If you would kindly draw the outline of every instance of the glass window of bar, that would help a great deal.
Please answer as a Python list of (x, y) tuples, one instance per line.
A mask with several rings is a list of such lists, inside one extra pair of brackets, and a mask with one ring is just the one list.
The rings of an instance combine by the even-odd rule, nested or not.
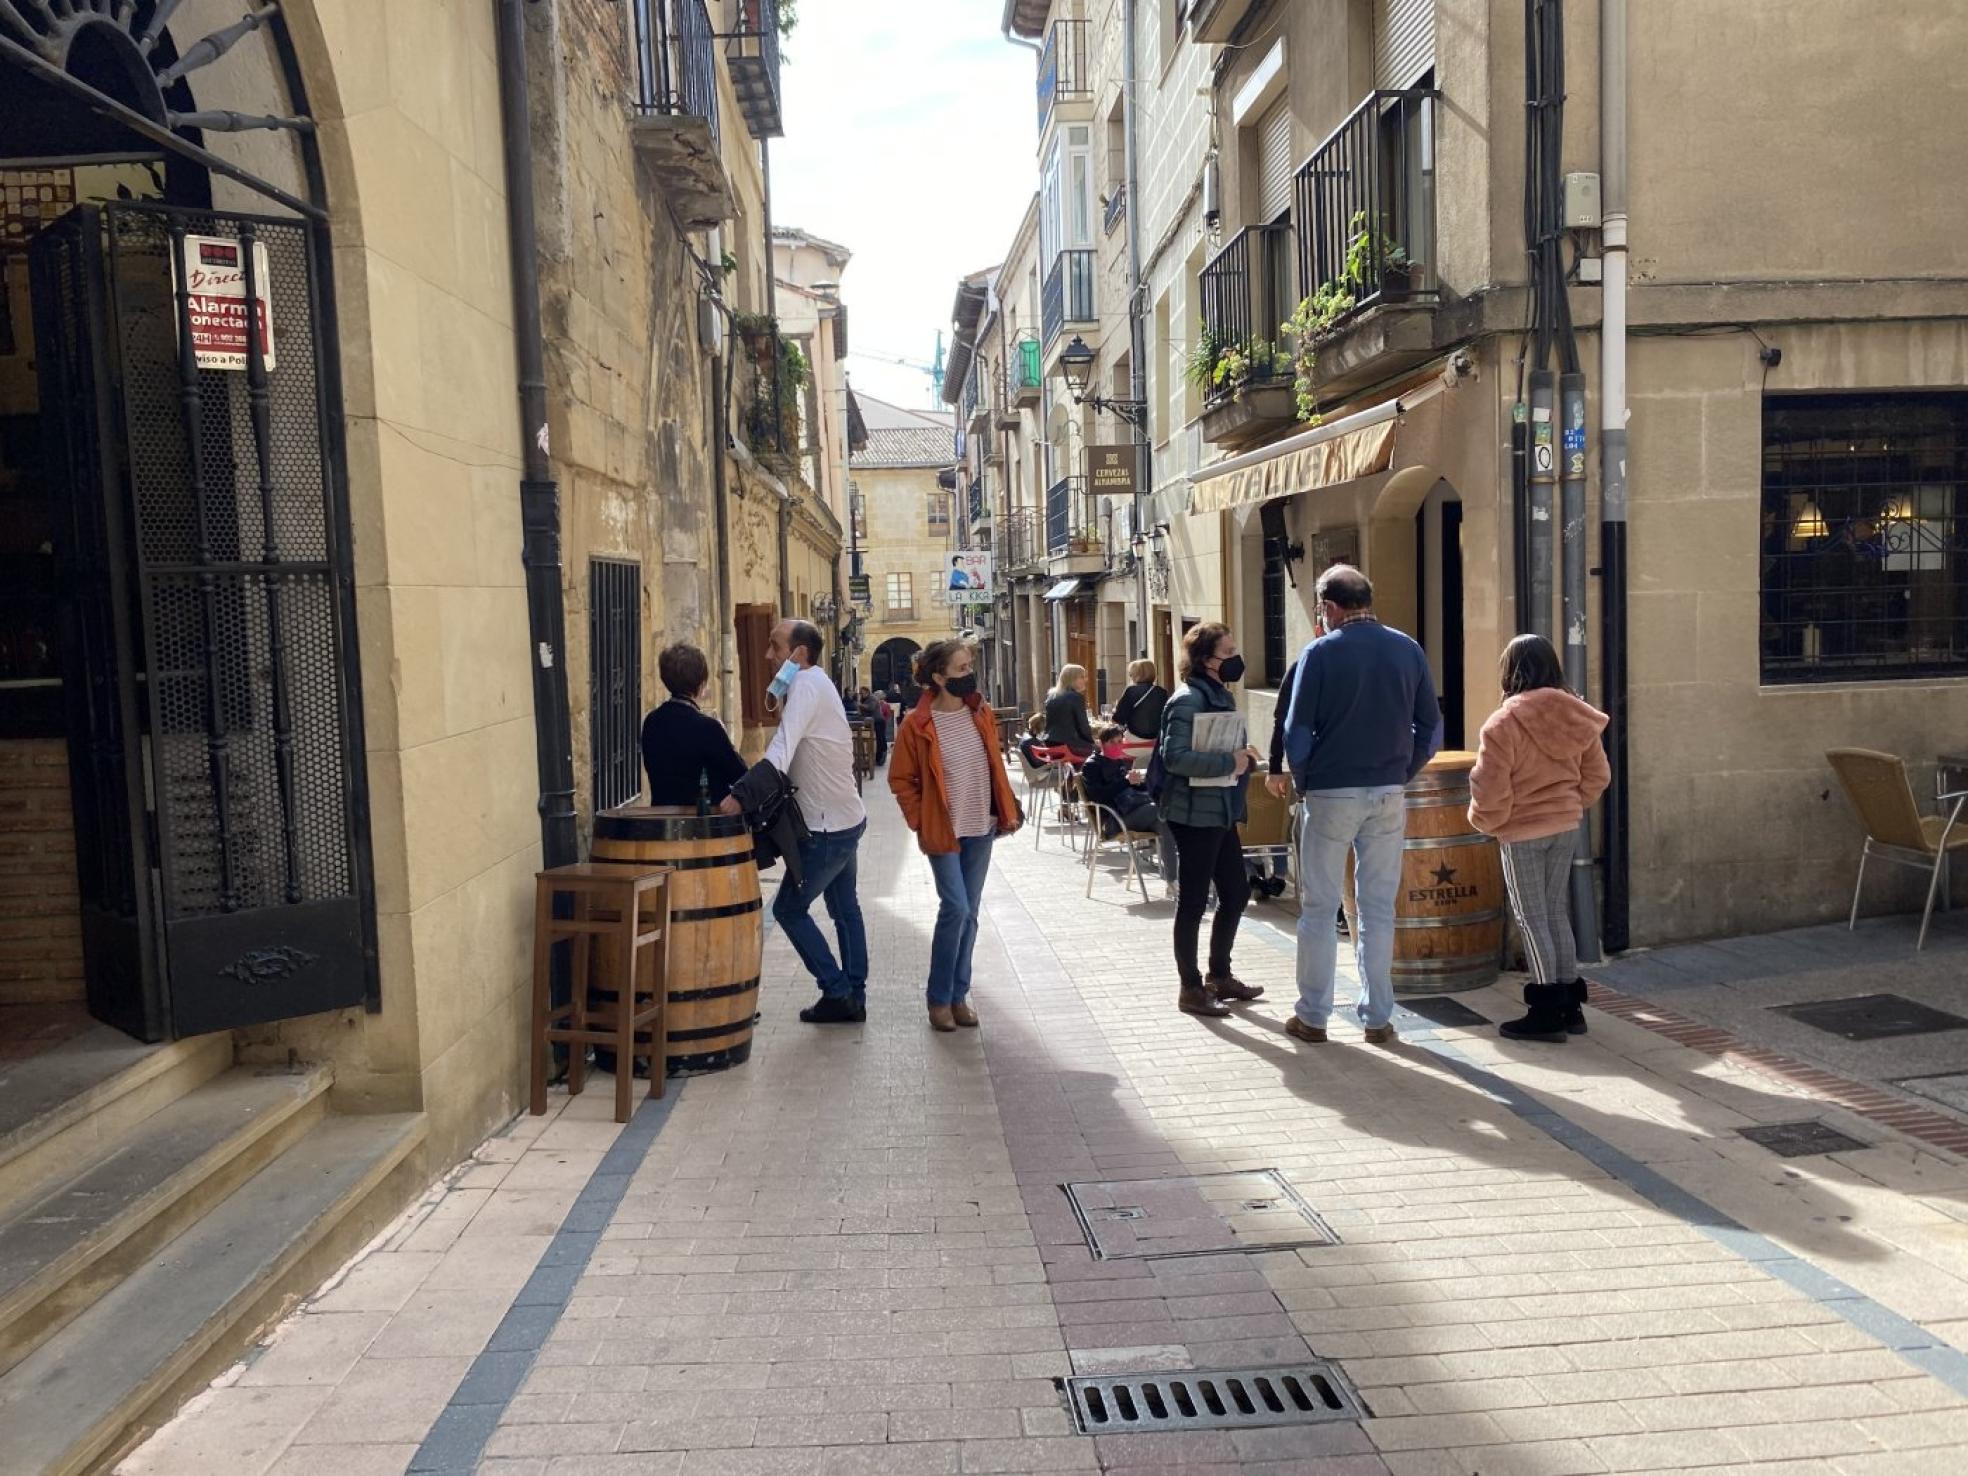
[(1968, 673), (1968, 393), (1902, 392), (1770, 396), (1764, 407), (1761, 518), (1761, 666), (1763, 681), (1774, 684), (1887, 679)]

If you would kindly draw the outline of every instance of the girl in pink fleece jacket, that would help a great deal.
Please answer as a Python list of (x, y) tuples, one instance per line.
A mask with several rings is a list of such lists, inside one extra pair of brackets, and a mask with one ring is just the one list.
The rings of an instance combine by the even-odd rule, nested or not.
[(1609, 765), (1600, 739), (1608, 717), (1566, 690), (1561, 662), (1549, 640), (1527, 633), (1512, 640), (1501, 657), (1500, 674), (1505, 701), (1482, 727), (1471, 783), (1470, 824), (1499, 840), (1506, 886), (1532, 977), (1523, 990), (1528, 1014), (1499, 1026), (1504, 1037), (1560, 1042), (1587, 1029), (1581, 1007), (1587, 990), (1578, 972), (1570, 910), (1570, 881), (1578, 823), (1609, 783)]

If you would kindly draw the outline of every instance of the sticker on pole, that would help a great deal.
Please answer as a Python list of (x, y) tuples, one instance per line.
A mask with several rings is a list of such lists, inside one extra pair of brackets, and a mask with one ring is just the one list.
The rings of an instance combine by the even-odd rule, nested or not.
[(1540, 442), (1533, 447), (1535, 468), (1538, 472), (1549, 473), (1554, 469), (1554, 455), (1552, 446), (1547, 442)]
[[(242, 243), (232, 238), (188, 234), (184, 238), (178, 285), (184, 291), (197, 367), (201, 369), (245, 370), (248, 358), (246, 282)], [(266, 369), (276, 367), (269, 298), (270, 276), (269, 261), (265, 244), (255, 241), (253, 262), (254, 290), (253, 316)]]

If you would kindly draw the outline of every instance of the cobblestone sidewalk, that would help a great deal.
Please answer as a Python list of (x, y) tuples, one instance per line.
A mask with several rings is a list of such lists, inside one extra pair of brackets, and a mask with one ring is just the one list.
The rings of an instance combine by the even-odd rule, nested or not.
[[(1225, 1022), (1177, 1015), (1167, 946), (1170, 909), (1101, 874), (1087, 900), (1084, 871), (1054, 833), (998, 846), (976, 966), (981, 1031), (931, 1035), (919, 1001), (934, 889), (885, 795), (875, 793), (861, 883), (877, 970), (866, 1027), (806, 1028), (793, 1013), (810, 993), (783, 938), (770, 935), (758, 1049), (746, 1069), (688, 1082), (651, 1143), (618, 1136), (597, 1090), (548, 1120), (523, 1119), (245, 1366), (123, 1465), (132, 1476), (479, 1469), (516, 1476), (616, 1473), (1210, 1472), (1498, 1476), (1679, 1469), (1858, 1476), (1958, 1472), (1968, 1436), (1968, 1172), (1958, 1160), (1733, 1063), (1595, 1009), (1588, 1038), (1538, 1047), (1404, 1017), (1402, 1046), (1374, 1050), (1338, 1020), (1331, 1045), (1305, 1048), (1282, 1034), (1294, 990), (1288, 913), (1262, 908), (1239, 946), (1239, 975), (1271, 992)], [(1054, 1380), (1078, 1373), (1268, 1365), (1334, 1359), (1371, 1413), (1365, 1419), (1290, 1428), (1075, 1434)], [(1122, 1181), (1108, 1202), (1164, 1203), (1172, 1176), (1274, 1171), (1336, 1233), (1338, 1243), (1255, 1250), (1217, 1219), (1172, 1227), (1169, 1257), (1094, 1259), (1064, 1184)], [(1781, 1160), (1735, 1129), (1809, 1119), (1840, 1127), (1864, 1146), (1825, 1156)], [(1512, 1003), (1495, 989), (1461, 998), (1493, 1019)], [(1095, 1233), (1132, 1236), (1120, 1213)]]

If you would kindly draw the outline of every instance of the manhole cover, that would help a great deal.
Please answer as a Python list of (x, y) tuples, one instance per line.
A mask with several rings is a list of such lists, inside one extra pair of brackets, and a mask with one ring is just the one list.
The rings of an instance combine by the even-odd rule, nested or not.
[(1449, 996), (1421, 996), (1400, 998), (1397, 1006), (1425, 1020), (1438, 1025), (1453, 1027), (1486, 1026), (1491, 1023), (1488, 1018)]
[(1968, 1020), (1894, 994), (1877, 994), (1771, 1007), (1795, 1020), (1851, 1041), (1866, 1041), (1968, 1028)]
[(1820, 1122), (1805, 1122), (1760, 1125), (1736, 1129), (1740, 1135), (1782, 1157), (1788, 1158), (1860, 1150), (1870, 1146)]
[(1898, 1087), (1948, 1107), (1959, 1113), (1968, 1114), (1968, 1073), (1949, 1073), (1901, 1079), (1893, 1083)]
[(1208, 1370), (1070, 1378), (1065, 1380), (1073, 1416), (1080, 1433), (1101, 1434), (1286, 1425), (1359, 1420), (1365, 1414), (1358, 1399), (1331, 1363), (1310, 1362), (1293, 1366), (1230, 1370)]
[(1071, 1183), (1064, 1186), (1095, 1259), (1167, 1257), (1284, 1249), (1337, 1243), (1335, 1234), (1276, 1169), (1165, 1178)]

